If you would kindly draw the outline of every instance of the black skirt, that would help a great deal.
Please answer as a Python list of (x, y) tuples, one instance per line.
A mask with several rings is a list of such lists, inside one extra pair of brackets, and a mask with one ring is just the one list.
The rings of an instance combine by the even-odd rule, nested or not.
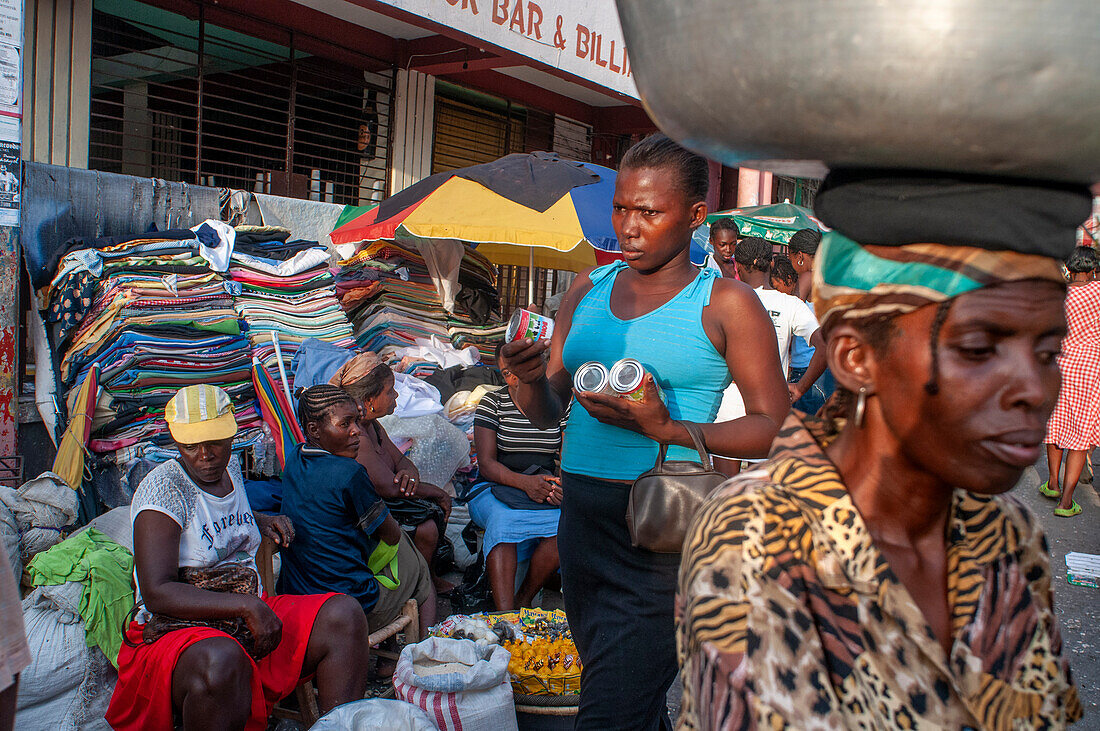
[(629, 485), (563, 472), (563, 500), (558, 539), (565, 611), (583, 663), (577, 729), (606, 729), (641, 730), (671, 728), (666, 707), (666, 694), (677, 672), (674, 624), (674, 605), (680, 554), (660, 554), (632, 547), (625, 520)]

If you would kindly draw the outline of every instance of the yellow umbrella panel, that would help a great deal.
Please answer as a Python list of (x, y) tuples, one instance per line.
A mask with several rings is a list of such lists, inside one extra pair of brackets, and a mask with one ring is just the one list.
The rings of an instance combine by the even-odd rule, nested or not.
[(432, 239), (456, 239), (478, 245), (476, 250), (498, 265), (530, 266), (534, 254), (534, 267), (579, 271), (596, 263), (592, 248), (587, 244), (572, 200), (568, 194), (564, 196), (543, 213), (509, 200), (490, 191), (478, 183), (456, 176), (443, 184), (402, 221), (401, 227), (413, 236)]

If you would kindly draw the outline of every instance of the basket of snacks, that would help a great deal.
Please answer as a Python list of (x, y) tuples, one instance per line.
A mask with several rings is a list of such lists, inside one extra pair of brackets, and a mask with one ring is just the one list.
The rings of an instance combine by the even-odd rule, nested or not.
[(519, 611), (471, 615), (455, 615), (432, 627), (428, 635), (471, 640), (479, 644), (499, 644), (509, 650), (511, 657), (508, 667), (514, 692), (518, 695), (531, 696), (575, 696), (580, 690), (581, 663), (577, 649), (573, 641), (564, 612), (556, 610), (523, 609)]

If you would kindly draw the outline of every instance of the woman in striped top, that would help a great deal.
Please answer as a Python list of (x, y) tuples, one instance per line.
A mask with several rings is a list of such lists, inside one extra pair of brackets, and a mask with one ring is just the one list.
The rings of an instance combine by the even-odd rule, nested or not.
[[(562, 442), (562, 427), (545, 430), (536, 428), (516, 406), (511, 395), (519, 381), (509, 370), (501, 369), (508, 387), (484, 395), (475, 414), (474, 436), (481, 481), (472, 487), (468, 499), (471, 517), (485, 532), (483, 546), (496, 610), (508, 610), (530, 605), (535, 595), (558, 569), (557, 532), (562, 492), (556, 464)], [(518, 562), (528, 559), (530, 563), (526, 576), (517, 591), (515, 587)]]

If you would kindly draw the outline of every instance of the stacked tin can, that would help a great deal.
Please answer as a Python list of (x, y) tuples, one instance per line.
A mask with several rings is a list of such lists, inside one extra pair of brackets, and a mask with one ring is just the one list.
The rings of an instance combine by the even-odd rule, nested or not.
[[(617, 362), (609, 369), (601, 363), (594, 361), (587, 362), (578, 368), (574, 376), (574, 386), (577, 391), (608, 394), (639, 401), (644, 399), (645, 390), (644, 386), (646, 371), (638, 360), (631, 358), (624, 358)], [(664, 400), (664, 393), (655, 382), (660, 399)]]

